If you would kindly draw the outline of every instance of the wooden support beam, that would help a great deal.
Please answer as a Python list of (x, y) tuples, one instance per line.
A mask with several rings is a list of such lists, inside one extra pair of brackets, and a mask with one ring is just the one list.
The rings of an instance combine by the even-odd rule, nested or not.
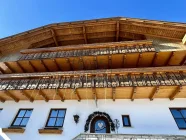
[(86, 32), (86, 28), (87, 27), (83, 26), (83, 34), (85, 42), (86, 45), (88, 43), (87, 38)]
[(180, 65), (186, 65), (186, 54), (185, 56), (181, 62)]
[(22, 71), (23, 72), (25, 73), (26, 72), (22, 66), (20, 65), (19, 61), (16, 61), (16, 62), (18, 66)]
[(152, 61), (151, 65), (152, 67), (155, 66), (155, 62), (156, 62), (158, 56), (158, 52), (156, 52)]
[(151, 102), (152, 101), (157, 93), (158, 93), (159, 89), (159, 86), (156, 86), (154, 90), (153, 91), (153, 92), (150, 97)]
[(108, 57), (108, 68), (111, 69), (112, 69), (112, 56), (110, 54)]
[(70, 58), (66, 58), (66, 60), (69, 65), (71, 70), (74, 70), (72, 65), (69, 59)]
[(139, 67), (140, 63), (139, 65), (140, 61), (141, 57), (142, 59), (142, 53), (140, 53), (138, 59), (137, 63), (137, 67)]
[(50, 71), (43, 61), (44, 60), (40, 60), (41, 63), (47, 71)]
[(131, 100), (132, 101), (134, 101), (134, 95), (135, 97), (137, 87), (133, 87), (132, 91)]
[(48, 98), (42, 90), (39, 90), (39, 95), (41, 95), (47, 103), (49, 100)]
[(123, 56), (123, 66), (124, 68), (127, 61), (127, 55), (125, 53)]
[(78, 94), (77, 89), (74, 89), (74, 93), (76, 96), (78, 100), (79, 103), (81, 100), (79, 93)]
[(60, 66), (58, 64), (54, 58), (53, 61), (58, 69), (59, 70), (61, 70)]
[(60, 98), (63, 103), (65, 99), (63, 93), (58, 89), (56, 89), (57, 94)]
[(116, 87), (112, 87), (112, 98), (114, 102), (116, 98)]
[(182, 42), (185, 46), (186, 44), (186, 34), (185, 34), (182, 40)]
[(0, 70), (2, 74), (5, 74), (5, 72), (0, 66)]
[(59, 46), (58, 41), (57, 41), (54, 29), (51, 29), (52, 37), (54, 41), (56, 46)]
[(180, 93), (183, 88), (181, 85), (177, 87), (177, 88), (169, 98), (170, 100), (174, 100), (175, 97)]
[(119, 29), (120, 31), (119, 27), (120, 29), (119, 24), (120, 24), (119, 21), (117, 21), (116, 26), (116, 42), (120, 41), (119, 40)]
[(27, 91), (20, 90), (21, 93), (29, 100), (31, 101), (29, 102), (33, 102), (35, 100), (27, 93), (25, 92)]
[(5, 66), (12, 72), (10, 73), (15, 73), (15, 71), (11, 68), (7, 62), (4, 62)]
[(1, 97), (0, 98), (0, 102), (4, 103), (6, 100)]
[(166, 63), (164, 64), (167, 66), (169, 66), (170, 61), (173, 56), (174, 56), (175, 52), (173, 52), (175, 51), (171, 52), (171, 54), (168, 59)]
[(28, 61), (29, 65), (31, 66), (34, 71), (34, 72), (38, 72), (34, 65), (30, 62), (32, 61)]
[(16, 102), (20, 102), (18, 101), (20, 100), (7, 90), (3, 92), (5, 93), (5, 94), (11, 98)]

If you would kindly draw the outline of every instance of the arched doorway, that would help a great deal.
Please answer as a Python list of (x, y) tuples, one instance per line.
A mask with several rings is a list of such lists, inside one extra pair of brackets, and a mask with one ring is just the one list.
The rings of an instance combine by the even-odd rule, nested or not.
[(110, 133), (110, 131), (115, 131), (115, 126), (112, 120), (108, 114), (104, 112), (102, 112), (96, 111), (89, 115), (86, 121), (86, 123), (84, 127), (84, 131), (87, 132), (89, 129), (90, 127), (90, 133)]
[(102, 116), (98, 116), (94, 118), (91, 122), (90, 129), (90, 133), (110, 133), (110, 126), (108, 121), (107, 118), (106, 118)]

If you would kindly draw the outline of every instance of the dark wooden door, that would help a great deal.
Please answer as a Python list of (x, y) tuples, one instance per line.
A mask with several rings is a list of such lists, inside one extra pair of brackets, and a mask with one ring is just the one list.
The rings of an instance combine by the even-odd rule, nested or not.
[(101, 117), (100, 116), (96, 117), (92, 120), (90, 130), (91, 133), (110, 133), (110, 126), (108, 121), (105, 117)]

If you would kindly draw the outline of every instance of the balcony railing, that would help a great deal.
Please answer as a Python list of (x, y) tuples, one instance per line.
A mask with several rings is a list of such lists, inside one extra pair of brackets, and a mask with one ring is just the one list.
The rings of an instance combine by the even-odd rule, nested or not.
[(11, 79), (1, 80), (0, 83), (0, 90), (21, 90), (26, 89), (24, 90), (31, 89), (56, 89), (69, 88), (73, 89), (78, 88), (104, 88), (109, 87), (107, 88), (116, 87), (128, 87), (159, 86), (185, 86), (186, 84), (186, 73), (175, 73), (169, 72), (171, 73), (151, 74), (142, 74), (122, 75), (106, 75), (108, 74), (102, 75), (91, 76), (81, 75), (73, 77), (65, 76), (64, 76), (57, 78), (46, 77), (40, 78), (39, 77), (30, 79), (26, 78), (22, 79), (19, 79), (19, 77), (15, 79)]
[(186, 136), (176, 135), (155, 135), (139, 134), (99, 134), (87, 133), (83, 133), (81, 134), (80, 134), (74, 138), (72, 139), (75, 140), (185, 140), (186, 138)]

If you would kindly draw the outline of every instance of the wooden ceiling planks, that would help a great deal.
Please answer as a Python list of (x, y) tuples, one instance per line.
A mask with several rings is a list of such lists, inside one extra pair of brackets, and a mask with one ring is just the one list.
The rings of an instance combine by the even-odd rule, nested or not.
[[(1, 102), (8, 101), (12, 100), (16, 102), (27, 100), (31, 101), (29, 102), (33, 102), (36, 100), (44, 100), (47, 102), (50, 100), (63, 100), (61, 101), (70, 100), (95, 100), (95, 98), (94, 93), (93, 93), (91, 88), (78, 88), (76, 92), (78, 92), (78, 98), (77, 96), (73, 89), (59, 89), (61, 95), (62, 92), (63, 94), (62, 99), (56, 91), (56, 89), (45, 89), (41, 91), (42, 90), (15, 90), (11, 91), (11, 95), (9, 95), (10, 91), (8, 91), (8, 94), (3, 91), (0, 92), (0, 94)], [(133, 93), (133, 87), (116, 87), (114, 91), (114, 96), (113, 98), (112, 88), (95, 88), (96, 90), (96, 98), (97, 100), (102, 99), (112, 99), (113, 101), (119, 99), (131, 99), (135, 101), (137, 99), (158, 99), (162, 98), (171, 99), (172, 101), (172, 96), (177, 88), (176, 86), (160, 86), (158, 91), (152, 98), (151, 95), (155, 87), (151, 86), (149, 87), (135, 87), (135, 93)], [(185, 89), (174, 96), (174, 99), (179, 98), (186, 98), (185, 93), (184, 95), (186, 87), (184, 86), (182, 87)], [(27, 95), (23, 94), (25, 91)]]

